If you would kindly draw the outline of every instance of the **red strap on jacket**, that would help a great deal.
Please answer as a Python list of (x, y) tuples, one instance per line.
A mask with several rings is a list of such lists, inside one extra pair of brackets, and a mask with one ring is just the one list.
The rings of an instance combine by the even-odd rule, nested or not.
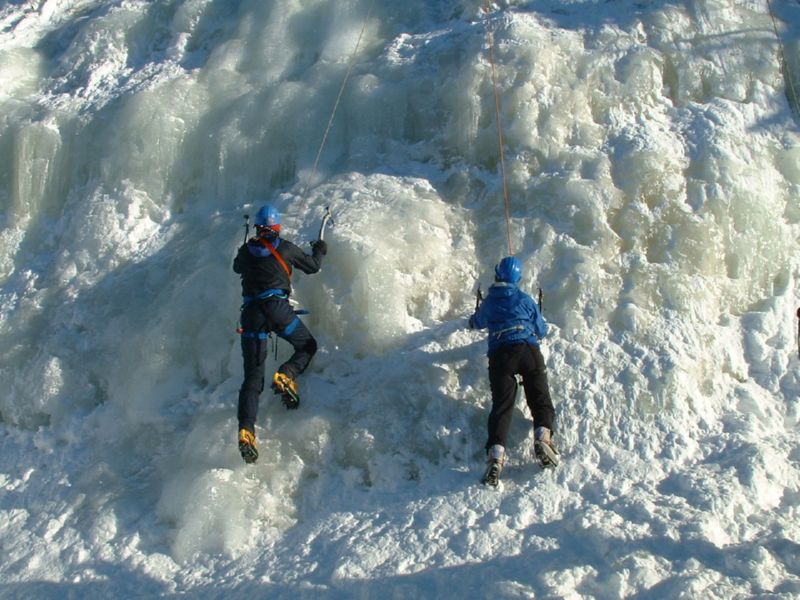
[(290, 267), (278, 252), (276, 248), (269, 242), (262, 238), (258, 238), (258, 241), (273, 255), (284, 270), (291, 281), (292, 271)]

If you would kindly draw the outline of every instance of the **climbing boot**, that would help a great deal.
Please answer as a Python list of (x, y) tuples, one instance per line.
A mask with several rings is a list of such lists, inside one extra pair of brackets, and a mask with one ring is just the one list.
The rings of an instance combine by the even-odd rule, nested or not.
[(554, 467), (559, 464), (559, 456), (552, 439), (551, 431), (545, 427), (537, 427), (534, 432), (534, 452), (537, 459), (541, 466), (545, 468)]
[(503, 445), (495, 444), (487, 451), (487, 466), (482, 481), (484, 485), (496, 488), (499, 486), (499, 480), (505, 461), (505, 451)]
[(255, 463), (258, 457), (258, 452), (256, 446), (256, 439), (254, 433), (244, 428), (239, 429), (238, 442), (239, 450), (244, 462), (250, 464)]
[(297, 409), (300, 402), (296, 383), (290, 376), (285, 373), (280, 372), (276, 372), (273, 377), (272, 387), (276, 394), (280, 394), (283, 403), (287, 409)]

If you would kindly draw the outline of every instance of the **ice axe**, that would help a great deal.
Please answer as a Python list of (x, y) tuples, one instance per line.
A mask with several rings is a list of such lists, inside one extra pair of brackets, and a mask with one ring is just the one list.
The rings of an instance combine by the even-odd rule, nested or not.
[(244, 228), (244, 243), (247, 243), (248, 238), (249, 234), (249, 214), (245, 214), (244, 217), (245, 221)]
[(325, 229), (330, 221), (331, 227), (335, 224), (333, 220), (332, 214), (330, 210), (330, 207), (326, 207), (326, 211), (321, 223), (319, 231), (318, 240), (324, 240), (324, 235)]

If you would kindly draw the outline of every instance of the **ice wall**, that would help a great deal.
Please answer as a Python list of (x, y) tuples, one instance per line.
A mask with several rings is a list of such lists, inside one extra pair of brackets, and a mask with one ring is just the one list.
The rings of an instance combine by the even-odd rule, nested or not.
[[(236, 456), (230, 443), (240, 363), (235, 327), (240, 291), (229, 265), (242, 236), (242, 215), (271, 200), (283, 211), (287, 236), (304, 245), (313, 238), (326, 205), (336, 213), (323, 272), (296, 280), (296, 294), (322, 347), (308, 380), (308, 392), (338, 399), (346, 409), (322, 404), (320, 417), (295, 428), (275, 412), (264, 413), (273, 433), (264, 450), (297, 455), (289, 483), (266, 479), (255, 485), (266, 507), (255, 514), (238, 504), (229, 509), (284, 529), (298, 511), (294, 496), (309, 468), (333, 463), (375, 485), (386, 472), (415, 477), (414, 453), (430, 461), (473, 459), (481, 444), (466, 445), (437, 427), (443, 421), (464, 440), (482, 436), (481, 408), (487, 394), (481, 337), (460, 331), (477, 282), (491, 283), (491, 268), (507, 251), (486, 27), (478, 2), (231, 2), (48, 2), (27, 9), (3, 8), (0, 41), (0, 417), (12, 427), (34, 428), (48, 423), (70, 440), (88, 437), (143, 457), (155, 446), (160, 461), (149, 482), (160, 516), (176, 525), (176, 555), (235, 548), (245, 534), (236, 528), (211, 537), (227, 513), (212, 514)], [(773, 431), (799, 386), (793, 365), (791, 319), (797, 299), (800, 157), (768, 15), (759, 3), (626, 4), (630, 10), (601, 13), (594, 3), (505, 2), (487, 21), (494, 34), (509, 187), (513, 251), (525, 262), (527, 291), (544, 290), (546, 316), (555, 329), (547, 354), (567, 447), (589, 440), (664, 434), (643, 424), (666, 418), (692, 441), (717, 427), (724, 411), (754, 412), (765, 433)], [(315, 179), (309, 180), (314, 159), (363, 25), (363, 37)], [(660, 452), (657, 442), (646, 438), (643, 454)], [(392, 448), (404, 439), (407, 453), (395, 460)]]

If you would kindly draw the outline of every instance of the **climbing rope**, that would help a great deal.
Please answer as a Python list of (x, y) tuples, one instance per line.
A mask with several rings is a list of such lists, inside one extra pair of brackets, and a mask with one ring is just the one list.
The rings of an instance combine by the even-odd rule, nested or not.
[(321, 155), (324, 148), (345, 88), (355, 64), (358, 50), (364, 33), (372, 12), (374, 4), (374, 0), (372, 0), (369, 5), (368, 10), (365, 17), (355, 46), (351, 55), (347, 69), (341, 85), (330, 116), (314, 161), (311, 173), (309, 176), (302, 194), (301, 199), (305, 200), (308, 191), (315, 177), (318, 167)]
[[(771, 0), (767, 0), (767, 4), (776, 37), (779, 47), (779, 59), (788, 84), (788, 88), (790, 93), (790, 103), (795, 111), (800, 115), (800, 103), (798, 103), (798, 97), (791, 74), (786, 61), (786, 55), (783, 43), (781, 38), (772, 6)], [(797, 325), (797, 344), (798, 356), (800, 359), (800, 308), (798, 308), (796, 314), (798, 320)]]
[(798, 357), (800, 357), (800, 308), (799, 309), (798, 307), (797, 312), (798, 323), (797, 334)]
[(779, 60), (787, 81), (790, 94), (790, 102), (795, 112), (800, 113), (800, 103), (798, 103), (798, 97), (788, 65), (786, 61), (786, 55), (783, 43), (778, 28), (777, 23), (772, 6), (771, 0), (767, 0), (767, 4), (776, 37), (778, 41), (779, 49)]
[(490, 7), (488, 0), (484, 0), (483, 11), (486, 16), (487, 28), (487, 43), (489, 51), (489, 61), (490, 65), (495, 107), (495, 119), (498, 136), (499, 156), (503, 190), (503, 194), (508, 250), (509, 256), (514, 254), (511, 240), (510, 207), (504, 156), (504, 144), (501, 119), (499, 94), (498, 89), (495, 63), (494, 56), (494, 35), (492, 27), (492, 22), (489, 15)]

